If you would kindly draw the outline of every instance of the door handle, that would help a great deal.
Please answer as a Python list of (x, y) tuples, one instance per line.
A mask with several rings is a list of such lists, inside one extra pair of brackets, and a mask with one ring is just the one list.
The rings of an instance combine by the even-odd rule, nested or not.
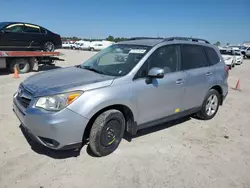
[(211, 76), (212, 74), (212, 72), (208, 72), (207, 71), (206, 76)]
[(183, 79), (180, 79), (176, 80), (176, 82), (177, 85), (183, 84), (184, 79), (183, 81)]

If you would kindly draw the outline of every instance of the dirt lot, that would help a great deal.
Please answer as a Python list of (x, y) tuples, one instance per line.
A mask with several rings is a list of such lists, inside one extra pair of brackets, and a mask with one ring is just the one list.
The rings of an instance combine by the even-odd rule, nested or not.
[[(51, 151), (27, 142), (19, 127), (20, 123), (12, 111), (12, 96), (20, 82), (33, 73), (20, 75), (20, 79), (14, 79), (12, 74), (1, 71), (0, 76), (0, 188), (23, 188), (32, 187), (36, 188), (61, 187), (66, 188), (109, 187), (139, 187), (144, 188), (148, 187), (203, 188), (250, 188), (250, 109), (250, 60), (245, 60), (243, 65), (238, 66), (230, 72), (229, 83), (230, 87), (235, 87), (238, 78), (241, 82), (241, 92), (230, 89), (228, 97), (215, 118), (209, 121), (202, 121), (194, 119), (186, 119), (169, 124), (160, 125), (156, 127), (140, 131), (132, 141), (123, 140), (117, 151), (107, 157), (97, 158), (90, 155), (86, 146), (83, 147), (80, 153), (75, 152)], [(92, 52), (61, 50), (64, 54), (65, 62), (58, 62), (56, 66), (66, 66), (78, 64), (94, 54)]]

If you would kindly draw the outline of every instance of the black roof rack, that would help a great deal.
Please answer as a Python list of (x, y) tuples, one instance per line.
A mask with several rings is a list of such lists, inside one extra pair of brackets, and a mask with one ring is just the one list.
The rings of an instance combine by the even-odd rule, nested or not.
[(137, 40), (150, 39), (162, 39), (162, 40), (166, 38), (158, 37), (133, 37), (128, 39), (129, 40)]
[(208, 40), (203, 39), (188, 37), (171, 37), (167, 38), (157, 37), (133, 37), (128, 39), (129, 40), (135, 40), (150, 39), (161, 39), (165, 41), (169, 41), (180, 40), (191, 41), (195, 42), (199, 42), (201, 41), (205, 43), (210, 44), (210, 42), (206, 41)]
[(168, 41), (179, 40), (183, 40), (197, 42), (201, 41), (206, 43), (209, 44), (211, 43), (207, 41), (208, 40), (203, 39), (188, 37), (168, 37), (170, 38), (165, 38), (164, 41)]

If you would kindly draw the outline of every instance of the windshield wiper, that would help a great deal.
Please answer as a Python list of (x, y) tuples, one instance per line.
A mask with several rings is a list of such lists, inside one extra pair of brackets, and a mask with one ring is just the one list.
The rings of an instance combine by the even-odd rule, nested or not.
[(105, 73), (99, 70), (97, 70), (89, 66), (81, 66), (81, 68), (91, 71), (95, 72), (99, 74), (103, 74)]

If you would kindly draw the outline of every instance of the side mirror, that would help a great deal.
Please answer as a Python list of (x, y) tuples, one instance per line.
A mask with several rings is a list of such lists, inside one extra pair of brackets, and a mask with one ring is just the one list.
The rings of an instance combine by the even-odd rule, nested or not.
[(151, 78), (163, 78), (164, 76), (164, 69), (156, 67), (154, 67), (150, 69), (148, 73), (148, 77)]
[(147, 83), (145, 84), (149, 84), (153, 83), (153, 78), (157, 78), (160, 79), (164, 77), (164, 69), (158, 68), (159, 67), (154, 67), (150, 69), (148, 73), (148, 76), (145, 81)]

